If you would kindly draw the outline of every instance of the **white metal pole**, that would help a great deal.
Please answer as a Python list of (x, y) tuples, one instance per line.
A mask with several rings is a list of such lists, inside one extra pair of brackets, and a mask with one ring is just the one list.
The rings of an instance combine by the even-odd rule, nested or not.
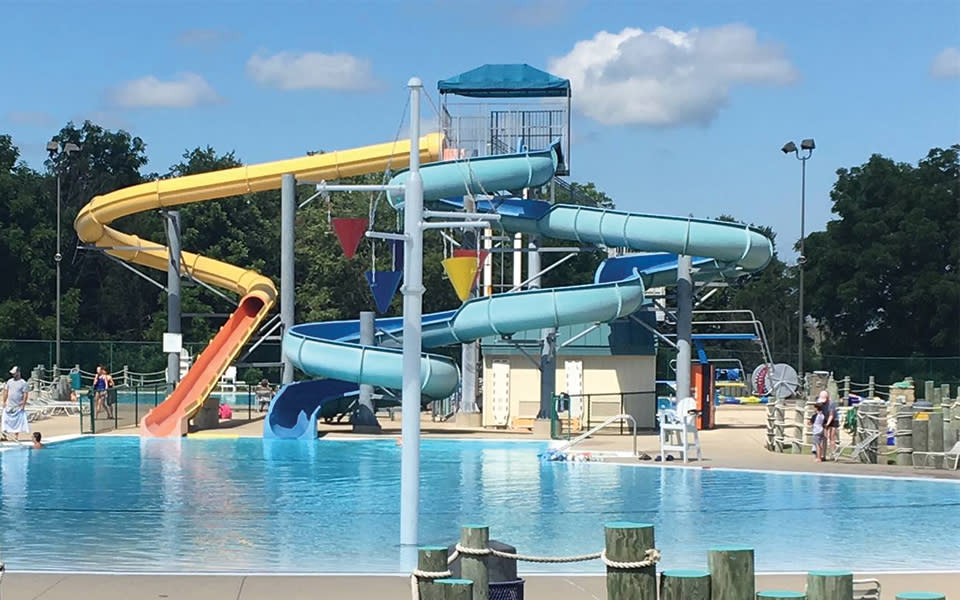
[(423, 239), (422, 221), (423, 207), (423, 186), (419, 168), (420, 102), (421, 80), (414, 76), (408, 83), (410, 94), (410, 156), (409, 175), (406, 183), (404, 209), (405, 256), (403, 295), (402, 382), (402, 428), (400, 528), (401, 546), (415, 547), (418, 543), (421, 376), (422, 295), (424, 291), (422, 283)]
[[(296, 201), (296, 177), (292, 174), (283, 174), (281, 181), (281, 227), (280, 286), (280, 313), (284, 334), (294, 326), (295, 316), (295, 223)], [(282, 369), (281, 382), (285, 385), (294, 382), (294, 369), (292, 361), (281, 352)]]
[(690, 397), (691, 393), (692, 327), (692, 257), (688, 255), (679, 255), (677, 259), (677, 344), (676, 383), (677, 387), (676, 394), (678, 400)]
[[(61, 247), (61, 175), (59, 166), (54, 166), (57, 170), (57, 216), (56, 225), (57, 249), (54, 257), (56, 265), (56, 328), (55, 375), (59, 375), (59, 368), (61, 364), (61, 264), (62, 260)], [(59, 381), (59, 377), (55, 378)]]
[(512, 287), (515, 289), (519, 289), (523, 280), (522, 275), (522, 233), (517, 232), (514, 237), (513, 244), (514, 251), (513, 254), (513, 280)]

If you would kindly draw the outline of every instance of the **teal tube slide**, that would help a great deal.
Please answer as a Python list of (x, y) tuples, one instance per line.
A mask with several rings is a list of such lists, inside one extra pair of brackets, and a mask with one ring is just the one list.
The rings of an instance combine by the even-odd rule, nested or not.
[[(423, 347), (437, 348), (495, 335), (506, 336), (520, 331), (585, 323), (607, 322), (630, 315), (642, 306), (645, 288), (676, 283), (676, 254), (693, 255), (698, 278), (734, 277), (763, 268), (772, 256), (772, 242), (760, 233), (737, 224), (609, 210), (500, 197), (498, 193), (542, 186), (552, 178), (560, 158), (558, 145), (542, 151), (429, 164), (421, 167), (425, 201), (437, 206), (460, 207), (462, 194), (482, 195), (477, 210), (500, 214), (500, 224), (507, 232), (525, 232), (597, 246), (622, 247), (644, 252), (659, 252), (607, 259), (598, 270), (593, 283), (552, 289), (532, 290), (472, 299), (456, 310), (423, 316)], [(359, 321), (344, 321), (298, 325), (284, 333), (283, 352), (297, 368), (310, 375), (327, 378), (287, 385), (272, 402), (264, 423), (264, 438), (315, 439), (318, 418), (356, 391), (357, 384), (368, 384), (389, 390), (401, 388), (402, 350), (396, 348), (403, 318), (377, 319), (378, 346), (359, 345)], [(451, 395), (460, 382), (456, 363), (445, 357), (424, 353), (421, 363), (422, 394), (425, 402)], [(390, 196), (391, 204), (402, 210), (402, 196)], [(404, 183), (407, 173), (401, 171), (390, 184)]]

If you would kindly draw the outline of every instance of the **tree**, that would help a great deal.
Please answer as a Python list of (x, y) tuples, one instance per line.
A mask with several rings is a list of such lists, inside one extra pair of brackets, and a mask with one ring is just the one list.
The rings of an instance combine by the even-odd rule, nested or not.
[(826, 231), (811, 233), (806, 240), (809, 314), (819, 321), (825, 329), (825, 350), (840, 355), (960, 355), (960, 166), (958, 162), (959, 144), (946, 149), (934, 148), (915, 166), (874, 155), (862, 166), (838, 170), (831, 197), (836, 218), (828, 223)]

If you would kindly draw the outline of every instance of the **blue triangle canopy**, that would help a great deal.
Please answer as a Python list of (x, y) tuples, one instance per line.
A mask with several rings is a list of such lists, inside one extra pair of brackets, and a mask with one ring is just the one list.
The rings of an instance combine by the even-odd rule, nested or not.
[(487, 97), (506, 98), (529, 97), (566, 97), (570, 95), (570, 81), (556, 76), (526, 64), (488, 64), (438, 82), (439, 94), (451, 94), (470, 97)]
[(402, 277), (402, 272), (398, 271), (366, 271), (365, 276), (374, 299), (377, 311), (380, 315), (386, 313), (389, 308), (391, 301), (397, 290)]

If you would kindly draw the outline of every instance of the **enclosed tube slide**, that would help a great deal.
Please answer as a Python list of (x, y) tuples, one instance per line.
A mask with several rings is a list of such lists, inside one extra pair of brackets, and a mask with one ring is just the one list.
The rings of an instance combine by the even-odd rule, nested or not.
[[(282, 174), (294, 174), (298, 179), (332, 180), (406, 166), (409, 161), (410, 141), (398, 141), (359, 148), (144, 183), (95, 197), (79, 212), (74, 225), (80, 239), (122, 260), (163, 271), (167, 269), (169, 257), (167, 248), (137, 236), (120, 232), (109, 226), (116, 219), (136, 213), (280, 188)], [(181, 271), (200, 281), (241, 295), (238, 306), (169, 397), (147, 414), (140, 423), (141, 435), (153, 437), (186, 435), (189, 420), (199, 409), (229, 365), (234, 360), (275, 302), (277, 291), (270, 279), (256, 272), (193, 253), (183, 252), (181, 256)], [(419, 139), (420, 161), (437, 160), (443, 138), (439, 133)]]
[[(730, 277), (764, 268), (772, 255), (772, 244), (765, 236), (747, 227), (729, 223), (635, 213), (517, 199), (494, 197), (478, 202), (478, 210), (499, 213), (501, 226), (508, 232), (525, 232), (583, 243), (665, 253), (608, 259), (601, 265), (592, 284), (551, 289), (532, 290), (468, 300), (458, 310), (423, 316), (423, 346), (431, 348), (471, 341), (490, 335), (508, 336), (519, 331), (584, 323), (606, 322), (629, 315), (642, 306), (645, 287), (676, 283), (676, 254), (694, 255), (698, 278)], [(353, 386), (363, 383), (390, 389), (401, 388), (402, 352), (396, 348), (360, 346), (357, 320), (297, 325), (284, 334), (283, 351), (296, 367), (309, 374), (329, 378), (287, 386), (275, 399), (264, 422), (264, 437), (312, 439), (317, 433), (317, 420), (329, 403), (342, 398), (343, 381)], [(485, 195), (546, 184), (553, 176), (560, 157), (557, 145), (544, 151), (422, 165), (425, 202), (460, 208), (463, 194)], [(448, 358), (424, 353), (421, 365), (423, 399), (444, 398), (456, 389), (459, 375), (455, 363)], [(402, 329), (402, 318), (379, 319), (376, 325), (385, 346), (396, 345), (396, 336)], [(402, 195), (387, 195), (397, 209), (402, 209)], [(394, 176), (392, 184), (404, 183), (406, 172)]]

